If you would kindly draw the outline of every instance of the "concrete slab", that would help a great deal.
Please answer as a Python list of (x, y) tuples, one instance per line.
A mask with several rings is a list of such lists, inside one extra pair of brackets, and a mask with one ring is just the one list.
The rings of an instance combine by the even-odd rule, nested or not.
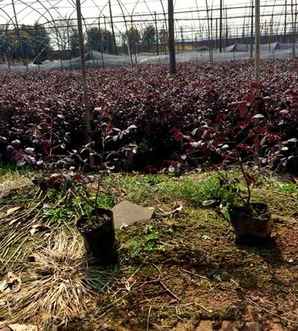
[(116, 229), (117, 229), (137, 223), (143, 222), (150, 221), (153, 215), (154, 209), (155, 208), (143, 207), (126, 200), (124, 200), (118, 204), (112, 209), (114, 218), (114, 224)]

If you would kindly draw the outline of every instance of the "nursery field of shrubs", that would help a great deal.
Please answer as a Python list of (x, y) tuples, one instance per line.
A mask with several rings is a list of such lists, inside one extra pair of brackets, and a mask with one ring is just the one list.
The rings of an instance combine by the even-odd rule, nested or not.
[(233, 163), (239, 156), (279, 170), (297, 171), (298, 103), (298, 70), (297, 61), (276, 61), (262, 63), (262, 80), (258, 83), (254, 81), (254, 65), (248, 61), (209, 65), (179, 64), (177, 77), (169, 76), (166, 66), (142, 66), (132, 69), (89, 70), (88, 75), (88, 106), (92, 114), (91, 142), (85, 140), (85, 115), (86, 109), (83, 105), (80, 71), (61, 71), (17, 73), (1, 73), (0, 104), (0, 163), (15, 163), (20, 166), (29, 165), (36, 167), (58, 168), (85, 167), (91, 154), (97, 166), (114, 170), (138, 170), (154, 172), (166, 169), (181, 171), (199, 167), (209, 167)]

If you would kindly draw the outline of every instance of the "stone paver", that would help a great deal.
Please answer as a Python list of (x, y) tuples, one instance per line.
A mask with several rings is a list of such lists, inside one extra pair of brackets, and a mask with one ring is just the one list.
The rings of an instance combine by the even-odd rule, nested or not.
[(112, 209), (114, 218), (114, 225), (116, 229), (131, 225), (135, 223), (144, 222), (151, 220), (154, 210), (153, 208), (145, 207), (129, 202), (131, 201), (124, 200), (118, 204)]

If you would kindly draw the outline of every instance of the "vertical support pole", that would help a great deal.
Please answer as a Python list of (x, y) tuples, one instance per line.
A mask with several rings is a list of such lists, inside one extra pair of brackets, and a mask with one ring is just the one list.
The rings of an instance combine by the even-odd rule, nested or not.
[(228, 46), (229, 33), (228, 18), (228, 10), (227, 6), (225, 11), (226, 21), (226, 25), (225, 29), (226, 27), (225, 36), (225, 46)]
[(165, 23), (164, 29), (167, 30), (167, 20), (166, 13), (163, 2), (164, 1), (160, 0), (161, 7), (163, 11), (164, 19), (164, 25)]
[[(102, 67), (103, 69), (105, 65), (104, 62), (104, 54), (103, 56), (104, 51), (103, 38), (103, 33), (101, 26), (101, 19), (99, 15), (98, 23), (100, 36), (100, 49), (101, 57)], [(107, 32), (105, 31), (103, 32), (105, 33)]]
[(173, 0), (168, 0), (168, 39), (169, 59), (169, 70), (170, 74), (175, 74), (176, 72), (176, 63), (175, 44), (175, 37), (174, 18), (174, 9)]
[[(82, 24), (82, 20), (81, 5), (80, 0), (76, 0), (77, 22), (79, 38), (80, 51), (81, 65), (82, 80), (83, 94), (83, 105), (85, 109), (86, 113), (85, 115), (86, 131), (85, 130), (86, 138), (86, 143), (90, 142), (91, 134), (91, 113), (90, 108), (88, 104), (88, 96), (87, 83), (86, 72), (85, 53), (84, 40)], [(90, 159), (90, 166), (93, 163)]]
[[(20, 48), (21, 56), (22, 57), (24, 56), (23, 51), (23, 44), (21, 39), (19, 26), (16, 11), (15, 4), (14, 0), (12, 0), (12, 5), (13, 11), (15, 22), (15, 26), (17, 42), (18, 42)], [(23, 57), (24, 65), (26, 62), (24, 58)]]
[(284, 21), (284, 42), (287, 42), (287, 10), (288, 6), (286, 5), (288, 5), (287, 0), (285, 0), (285, 6)]
[(213, 58), (214, 43), (214, 39), (213, 22), (213, 9), (211, 6), (210, 13), (210, 26), (211, 42), (211, 63), (213, 63), (214, 57)]
[(70, 39), (70, 33), (71, 23), (70, 18), (68, 18), (66, 19), (67, 31), (67, 49), (70, 50), (70, 55), (68, 55), (69, 57), (69, 63), (71, 69), (72, 67), (72, 56), (73, 56), (71, 44)]
[(216, 23), (215, 30), (215, 49), (218, 49), (219, 47), (219, 35), (218, 22), (218, 18), (215, 18)]
[(183, 26), (180, 26), (180, 31), (181, 45), (182, 50), (184, 51), (184, 39), (183, 30)]
[(223, 0), (220, 0), (220, 18), (219, 35), (219, 50), (221, 54), (223, 50), (223, 42), (222, 44), (223, 38)]
[(110, 21), (112, 33), (113, 42), (114, 54), (117, 55), (118, 55), (118, 52), (116, 42), (114, 27), (113, 21), (112, 8), (111, 4), (111, 0), (109, 0), (109, 7)]
[(251, 60), (253, 58), (254, 42), (253, 33), (254, 35), (254, 0), (251, 0), (251, 20), (250, 24), (251, 22), (250, 33), (250, 56)]
[(129, 32), (127, 21), (125, 16), (123, 12), (123, 18), (125, 26), (126, 31), (127, 47), (128, 56), (130, 60), (130, 64), (132, 68), (134, 64), (133, 61), (131, 49), (130, 35)]
[(132, 38), (131, 42), (132, 46), (132, 51), (134, 55), (135, 63), (136, 65), (137, 63), (137, 49), (138, 43), (137, 45), (137, 40), (134, 40), (134, 34), (133, 36), (134, 26), (133, 21), (133, 17), (131, 14), (131, 32)]
[(104, 30), (107, 31), (107, 25), (106, 16), (102, 16), (104, 17)]
[(159, 55), (159, 34), (157, 24), (157, 16), (156, 12), (154, 12), (154, 16), (155, 30), (155, 39), (156, 51), (156, 55)]
[(268, 27), (267, 20), (266, 18), (263, 24), (264, 30), (264, 34), (263, 39), (266, 45), (267, 42), (268, 44), (268, 35), (269, 37), (268, 31)]
[(255, 48), (255, 75), (257, 80), (261, 79), (260, 78), (260, 0), (255, 0), (255, 45), (256, 43)]
[(294, 6), (294, 0), (291, 0), (291, 11), (292, 29), (292, 55), (295, 60), (296, 54), (296, 14)]
[(198, 41), (197, 34), (195, 34), (194, 39), (194, 48), (196, 49), (198, 46)]
[[(212, 35), (212, 17), (211, 19), (211, 23), (210, 20), (209, 11), (208, 0), (205, 1), (206, 5), (206, 9), (207, 23), (207, 29), (208, 41), (209, 59), (210, 63), (213, 63), (213, 53), (211, 37)], [(211, 14), (212, 16), (212, 13)]]
[(274, 43), (274, 33), (273, 29), (274, 17), (272, 13), (270, 25), (269, 40), (269, 50), (272, 51), (273, 51), (272, 46), (273, 41)]
[(245, 17), (243, 23), (242, 27), (242, 31), (241, 36), (239, 36), (240, 43), (243, 44), (245, 43)]

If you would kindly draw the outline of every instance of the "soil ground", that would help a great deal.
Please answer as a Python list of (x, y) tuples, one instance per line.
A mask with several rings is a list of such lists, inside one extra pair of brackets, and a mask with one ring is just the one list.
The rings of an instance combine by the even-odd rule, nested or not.
[[(117, 230), (117, 236), (120, 265), (119, 270), (114, 270), (105, 291), (95, 293), (90, 309), (68, 323), (68, 330), (195, 330), (199, 331), (208, 330), (298, 330), (298, 190), (297, 181), (294, 177), (286, 180), (269, 175), (258, 174), (258, 179), (253, 189), (253, 201), (267, 201), (271, 211), (273, 220), (272, 243), (258, 247), (236, 245), (234, 233), (230, 224), (222, 215), (217, 207), (202, 208), (201, 203), (208, 195), (201, 191), (204, 181), (217, 175), (213, 172), (200, 174), (192, 173), (179, 178), (162, 175), (155, 176), (116, 174), (102, 178), (100, 188), (103, 206), (109, 207), (124, 199), (155, 208), (155, 217), (148, 223), (137, 224)], [(29, 179), (33, 174), (29, 172), (20, 173), (9, 170), (2, 170), (0, 179), (2, 194), (0, 209), (0, 220), (5, 219), (8, 211), (15, 207), (27, 207), (26, 195), (31, 196), (32, 187)], [(1, 269), (3, 277), (8, 270), (18, 272), (19, 268), (13, 263)], [(91, 194), (97, 190), (97, 183), (92, 183), (88, 189)], [(34, 317), (28, 321), (21, 320), (17, 322), (34, 322)], [(239, 175), (232, 172), (231, 176)]]

